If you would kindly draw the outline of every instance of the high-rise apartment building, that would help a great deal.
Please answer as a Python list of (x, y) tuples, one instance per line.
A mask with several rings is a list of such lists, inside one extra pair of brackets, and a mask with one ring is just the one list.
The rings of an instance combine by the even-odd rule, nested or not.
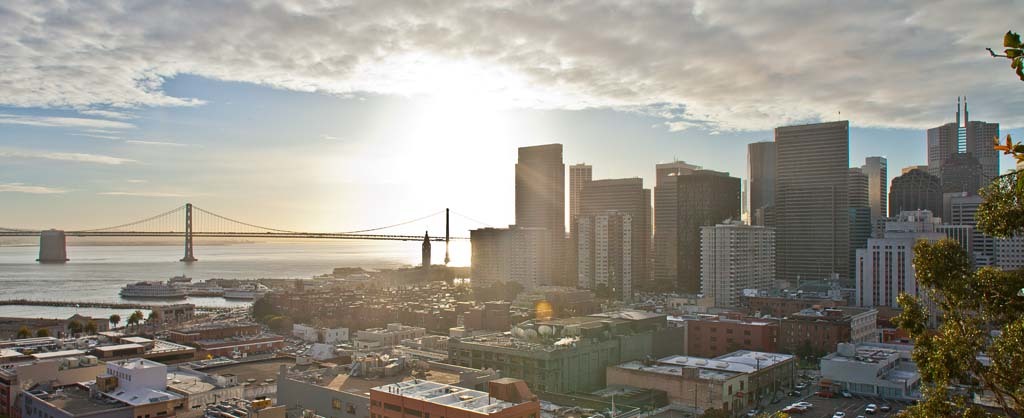
[(677, 219), (678, 215), (677, 177), (689, 174), (702, 168), (698, 166), (689, 164), (682, 161), (675, 161), (656, 165), (656, 181), (654, 189), (654, 208), (653, 277), (657, 287), (661, 289), (671, 289), (675, 285), (677, 270)]
[(748, 201), (751, 224), (758, 225), (765, 225), (766, 213), (775, 203), (776, 188), (777, 152), (777, 143), (770, 141), (748, 144), (748, 159), (747, 164), (749, 184)]
[(974, 195), (965, 192), (958, 195), (946, 195), (949, 207), (949, 215), (948, 223), (952, 225), (965, 225), (971, 227), (971, 254), (976, 267), (996, 265), (996, 240), (980, 231), (977, 227), (976, 213), (983, 200), (980, 196)]
[(629, 215), (630, 221), (631, 236), (630, 243), (632, 287), (647, 283), (648, 275), (648, 258), (651, 233), (651, 217), (650, 190), (643, 188), (643, 178), (626, 178), (624, 179), (611, 179), (593, 180), (583, 187), (581, 198), (580, 216), (601, 215), (611, 212), (619, 212)]
[[(547, 245), (548, 252), (541, 256), (551, 258), (539, 263), (549, 270), (540, 273), (547, 277), (545, 282), (563, 284), (565, 267), (564, 243), (565, 239), (565, 166), (562, 159), (562, 144), (548, 144), (519, 148), (515, 173), (516, 225), (523, 228), (542, 228), (547, 230), (548, 237), (544, 237), (538, 245)], [(541, 232), (530, 232), (530, 236), (541, 236)]]
[(471, 278), (473, 286), (484, 286), (498, 282), (517, 282), (525, 288), (530, 289), (540, 286), (555, 284), (549, 272), (554, 268), (550, 265), (553, 259), (550, 255), (553, 246), (551, 234), (544, 228), (530, 228), (512, 225), (507, 228), (485, 228), (470, 231), (472, 254)]
[(886, 225), (885, 237), (869, 239), (866, 247), (856, 251), (855, 296), (854, 302), (857, 306), (870, 307), (882, 306), (899, 309), (897, 297), (901, 292), (917, 296), (919, 292), (913, 264), (913, 248), (918, 240), (935, 241), (946, 238), (946, 234), (940, 230), (940, 219), (933, 216), (931, 212), (926, 210), (902, 212)]
[(914, 168), (893, 179), (890, 190), (889, 203), (889, 216), (895, 216), (905, 211), (927, 210), (935, 214), (942, 214), (943, 196), (940, 179), (919, 168)]
[(744, 292), (749, 290), (756, 294), (760, 291), (767, 291), (774, 287), (775, 267), (775, 252), (774, 229), (769, 227), (744, 225), (738, 221), (701, 227), (701, 275), (702, 293), (713, 300), (716, 307), (736, 308)]
[(625, 212), (615, 211), (608, 211), (603, 213), (577, 216), (574, 230), (574, 240), (577, 246), (577, 284), (578, 288), (597, 290), (603, 288), (604, 292), (615, 295), (626, 301), (631, 301), (633, 272), (632, 241), (633, 236), (631, 215)]
[(569, 216), (570, 232), (573, 230), (576, 216), (580, 214), (581, 195), (583, 187), (592, 180), (592, 166), (583, 163), (569, 166), (570, 191), (569, 204)]
[(861, 167), (861, 171), (868, 176), (869, 199), (869, 203), (871, 210), (871, 219), (873, 224), (879, 219), (887, 217), (888, 206), (887, 202), (888, 192), (887, 161), (886, 157), (876, 156), (872, 156), (865, 159), (865, 164)]
[(510, 265), (512, 244), (511, 239), (512, 235), (507, 228), (483, 228), (470, 231), (471, 249), (471, 275), (472, 285), (482, 287), (495, 283), (508, 281), (510, 277)]
[(678, 176), (676, 180), (677, 184), (678, 209), (677, 220), (677, 267), (676, 290), (684, 293), (695, 294), (700, 292), (701, 282), (701, 227), (717, 225), (727, 220), (740, 220), (740, 180), (725, 173), (708, 170), (700, 170), (688, 175)]
[(780, 127), (775, 129), (775, 141), (777, 146), (776, 217), (777, 266), (778, 278), (786, 280), (825, 280), (835, 273), (843, 280), (848, 278), (849, 234), (847, 181), (849, 169), (849, 121), (840, 121), (796, 126)]

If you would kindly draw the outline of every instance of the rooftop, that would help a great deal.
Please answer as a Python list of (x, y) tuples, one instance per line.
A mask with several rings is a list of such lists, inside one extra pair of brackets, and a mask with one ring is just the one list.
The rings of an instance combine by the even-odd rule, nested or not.
[(167, 387), (176, 391), (190, 395), (211, 391), (215, 389), (215, 385), (206, 381), (202, 375), (179, 370), (167, 373)]
[(126, 369), (138, 369), (163, 368), (167, 367), (164, 364), (146, 359), (138, 358), (131, 358), (133, 359), (120, 360), (109, 362), (108, 364), (116, 365)]
[(63, 351), (45, 352), (37, 353), (30, 355), (33, 357), (40, 360), (47, 359), (69, 357), (77, 356), (81, 356), (87, 354), (81, 350), (61, 350)]
[(80, 385), (70, 385), (57, 388), (54, 392), (33, 391), (29, 393), (57, 408), (76, 416), (123, 408), (128, 407), (125, 403), (110, 399), (96, 399), (91, 397), (88, 388)]
[(693, 368), (697, 370), (697, 378), (704, 380), (725, 380), (741, 374), (740, 372), (725, 370), (717, 370), (697, 365), (685, 365), (658, 363), (647, 365), (640, 361), (631, 361), (615, 366), (620, 368), (681, 377), (685, 368)]
[(256, 323), (244, 321), (238, 322), (218, 322), (206, 323), (173, 330), (170, 332), (187, 333), (197, 332), (205, 330), (224, 329), (229, 328), (253, 326), (257, 325)]
[(491, 396), (488, 392), (473, 390), (451, 385), (423, 380), (415, 379), (372, 388), (373, 391), (396, 394), (408, 398), (416, 399), (438, 405), (465, 410), (480, 414), (493, 414), (514, 406), (518, 404), (500, 400)]
[(117, 400), (133, 406), (143, 405), (168, 401), (181, 398), (181, 396), (173, 393), (158, 389), (145, 387), (130, 389), (125, 390), (117, 389), (113, 392), (106, 393), (106, 395)]

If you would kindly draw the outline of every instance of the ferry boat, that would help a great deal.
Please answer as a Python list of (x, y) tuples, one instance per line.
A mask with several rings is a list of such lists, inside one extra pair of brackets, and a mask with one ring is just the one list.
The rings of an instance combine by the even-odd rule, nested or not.
[(223, 296), (225, 299), (246, 300), (255, 300), (261, 298), (269, 289), (265, 286), (261, 284), (247, 283), (234, 288), (223, 288)]
[(186, 297), (186, 293), (184, 289), (163, 282), (155, 281), (144, 281), (126, 285), (121, 289), (120, 296), (126, 298), (170, 299), (182, 299)]
[(185, 286), (186, 293), (190, 296), (223, 296), (224, 290), (220, 285), (206, 281), (201, 282), (196, 282)]

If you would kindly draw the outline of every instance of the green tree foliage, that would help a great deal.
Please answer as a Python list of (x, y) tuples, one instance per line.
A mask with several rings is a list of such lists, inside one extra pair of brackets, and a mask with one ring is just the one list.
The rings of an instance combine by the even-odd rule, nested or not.
[(72, 335), (76, 335), (80, 334), (83, 330), (83, 325), (79, 322), (75, 320), (71, 320), (67, 325), (67, 329)]
[(1002, 57), (1009, 60), (1011, 68), (1014, 69), (1019, 78), (1024, 82), (1024, 62), (1021, 61), (1024, 59), (1024, 44), (1022, 44), (1019, 34), (1009, 31), (1004, 36), (1003, 40), (1004, 50), (1004, 54), (998, 54), (990, 48), (986, 48), (993, 57)]
[(93, 321), (89, 321), (84, 327), (84, 332), (91, 335), (96, 334), (98, 330), (97, 324)]
[(160, 318), (159, 314), (155, 311), (151, 311), (149, 315), (148, 314), (147, 322), (153, 323), (154, 322), (158, 322)]
[(36, 337), (49, 337), (50, 333), (48, 329), (44, 328), (39, 328), (36, 333)]
[(141, 323), (144, 318), (144, 314), (140, 311), (136, 309), (129, 317), (125, 323), (129, 326), (137, 326)]
[(117, 326), (121, 321), (121, 317), (117, 314), (113, 314), (109, 317), (109, 321), (111, 325), (111, 326), (116, 328)]
[(21, 326), (17, 332), (16, 337), (17, 338), (19, 339), (28, 338), (32, 335), (31, 334), (30, 330), (25, 326)]

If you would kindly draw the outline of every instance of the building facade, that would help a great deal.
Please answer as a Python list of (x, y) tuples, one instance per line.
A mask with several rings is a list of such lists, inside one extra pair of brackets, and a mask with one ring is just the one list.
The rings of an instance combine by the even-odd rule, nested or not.
[(648, 251), (651, 240), (651, 210), (650, 191), (643, 188), (643, 178), (627, 178), (623, 179), (611, 179), (593, 180), (583, 187), (581, 209), (580, 216), (601, 216), (613, 211), (628, 215), (631, 234), (629, 251), (631, 258), (630, 266), (632, 287), (647, 283), (648, 277)]
[(740, 180), (725, 173), (708, 170), (700, 170), (693, 173), (677, 177), (678, 212), (677, 217), (677, 267), (676, 290), (685, 293), (695, 294), (700, 292), (701, 282), (701, 227), (712, 226), (728, 220), (740, 220)]
[(914, 168), (893, 179), (891, 184), (889, 200), (889, 216), (895, 216), (904, 211), (928, 210), (935, 214), (942, 214), (943, 196), (941, 182), (938, 176), (930, 174), (922, 169)]
[(677, 177), (689, 174), (702, 168), (682, 161), (674, 161), (656, 165), (656, 181), (654, 191), (654, 207), (653, 278), (658, 289), (670, 289), (674, 287), (677, 271), (677, 220), (678, 214)]
[(701, 293), (706, 297), (712, 298), (716, 307), (738, 308), (742, 295), (746, 292), (767, 291), (774, 287), (775, 269), (775, 230), (769, 227), (745, 225), (738, 221), (711, 226), (701, 227)]
[(632, 300), (633, 268), (632, 242), (633, 234), (632, 216), (628, 213), (616, 211), (609, 211), (604, 213), (577, 216), (574, 231), (574, 239), (576, 243), (578, 287), (584, 289), (600, 289), (604, 292), (620, 296), (622, 300)]
[(865, 164), (861, 167), (861, 171), (869, 177), (869, 203), (871, 210), (871, 215), (872, 223), (887, 216), (888, 208), (888, 191), (887, 160), (885, 157), (877, 156), (870, 156), (865, 159)]
[(580, 215), (581, 197), (583, 187), (593, 179), (592, 171), (593, 172), (592, 166), (580, 163), (569, 166), (569, 185), (570, 189), (569, 196), (569, 218), (570, 232), (573, 230), (576, 216)]
[(549, 144), (519, 148), (518, 161), (515, 167), (516, 225), (523, 228), (541, 228), (545, 230), (544, 234), (538, 233), (529, 235), (538, 239), (537, 245), (546, 247), (547, 252), (539, 255), (550, 260), (540, 260), (537, 266), (547, 269), (539, 274), (545, 277), (547, 282), (560, 283), (564, 274), (565, 208), (565, 166), (562, 160), (562, 144)]
[(777, 267), (779, 278), (786, 280), (826, 279), (833, 273), (838, 274), (841, 281), (849, 278), (848, 256), (849, 236), (847, 180), (849, 168), (849, 121), (840, 121), (806, 125), (775, 128), (775, 140), (777, 147), (776, 217)]

